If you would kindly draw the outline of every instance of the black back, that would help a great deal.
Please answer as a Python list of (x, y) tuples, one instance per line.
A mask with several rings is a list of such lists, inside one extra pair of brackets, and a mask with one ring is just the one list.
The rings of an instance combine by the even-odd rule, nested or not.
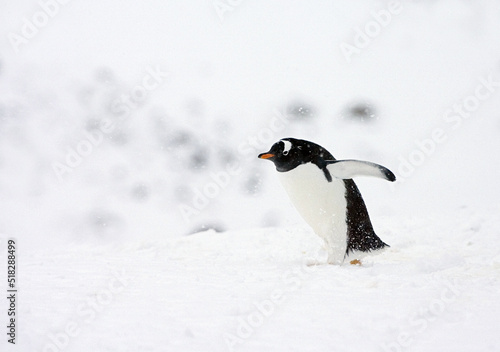
[(363, 199), (355, 183), (352, 179), (345, 179), (344, 182), (346, 188), (347, 216), (346, 215), (347, 229), (347, 235), (348, 241), (346, 255), (355, 250), (366, 252), (369, 251), (383, 248), (387, 246), (375, 233), (369, 217), (367, 209)]

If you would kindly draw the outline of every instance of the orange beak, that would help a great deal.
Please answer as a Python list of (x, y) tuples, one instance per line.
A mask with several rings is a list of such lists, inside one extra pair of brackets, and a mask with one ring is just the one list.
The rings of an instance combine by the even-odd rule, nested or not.
[(260, 154), (258, 157), (262, 159), (268, 159), (274, 157), (275, 155), (271, 153), (262, 153), (264, 154)]

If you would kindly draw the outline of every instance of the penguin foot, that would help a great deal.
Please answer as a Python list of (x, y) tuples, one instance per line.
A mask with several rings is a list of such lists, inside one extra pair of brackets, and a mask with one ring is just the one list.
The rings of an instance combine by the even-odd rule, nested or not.
[(360, 260), (356, 259), (352, 260), (350, 262), (351, 265), (360, 265), (361, 267), (362, 263)]

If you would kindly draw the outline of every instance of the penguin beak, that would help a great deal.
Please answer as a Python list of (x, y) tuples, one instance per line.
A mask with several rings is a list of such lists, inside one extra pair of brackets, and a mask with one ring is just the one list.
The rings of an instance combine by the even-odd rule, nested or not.
[(271, 153), (261, 153), (263, 154), (259, 154), (258, 157), (259, 158), (264, 159), (268, 159), (274, 157), (275, 155)]

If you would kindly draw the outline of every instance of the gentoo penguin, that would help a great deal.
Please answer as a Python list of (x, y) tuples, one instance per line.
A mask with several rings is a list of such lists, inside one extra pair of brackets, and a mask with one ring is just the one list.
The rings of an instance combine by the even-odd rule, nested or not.
[(291, 138), (284, 138), (275, 143), (268, 152), (260, 154), (258, 158), (270, 160), (275, 164), (281, 182), (295, 207), (304, 219), (325, 242), (328, 253), (328, 264), (341, 264), (347, 260), (354, 264), (360, 264), (359, 259), (370, 252), (383, 249), (388, 246), (375, 234), (363, 199), (356, 185), (352, 179), (355, 176), (370, 176), (377, 177), (390, 181), (395, 181), (395, 175), (388, 169), (380, 165), (369, 162), (356, 160), (337, 160), (324, 148), (309, 141)]

